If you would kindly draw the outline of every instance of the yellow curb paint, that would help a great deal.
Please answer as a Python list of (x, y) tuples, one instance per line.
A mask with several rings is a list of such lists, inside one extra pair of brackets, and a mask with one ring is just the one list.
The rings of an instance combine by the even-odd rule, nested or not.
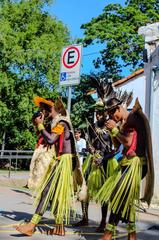
[[(17, 233), (21, 234), (23, 233), (21, 233), (16, 230), (0, 230), (0, 233), (15, 233), (19, 234)], [(40, 232), (36, 232), (33, 234), (42, 234)]]
[[(16, 223), (18, 224), (4, 225), (0, 225), (0, 228), (5, 228), (12, 227), (20, 225), (24, 225), (21, 223)], [(98, 226), (84, 226), (81, 228), (95, 228)], [(50, 224), (49, 224), (43, 223), (45, 224), (39, 224), (36, 226), (46, 226), (44, 225), (50, 226)], [(66, 229), (68, 227), (73, 227), (73, 225), (65, 225)], [(56, 225), (55, 224), (51, 224), (51, 226), (55, 227)]]
[[(80, 233), (82, 232), (77, 233), (73, 232), (66, 232), (65, 236), (66, 235), (82, 235), (80, 236), (85, 235), (94, 235), (94, 236), (98, 235), (96, 236), (103, 235), (103, 233), (93, 233), (89, 232), (91, 233), (87, 232), (84, 232)], [(20, 233), (16, 230), (0, 230), (0, 233), (16, 233), (19, 234), (17, 233), (22, 234)], [(113, 236), (113, 239), (117, 239), (123, 237), (125, 237), (129, 234), (119, 234), (121, 235)], [(33, 234), (35, 235), (36, 234), (43, 234), (41, 232), (37, 231)]]
[[(70, 232), (66, 232), (65, 236), (66, 235), (103, 235), (103, 233), (90, 233), (86, 232), (78, 233)], [(16, 230), (0, 230), (0, 233), (16, 233), (23, 234), (21, 233)], [(123, 235), (115, 236), (113, 237), (115, 238), (119, 238), (120, 237), (127, 236), (127, 234), (121, 234)], [(40, 232), (36, 231), (34, 234), (34, 235), (37, 234), (43, 234)]]

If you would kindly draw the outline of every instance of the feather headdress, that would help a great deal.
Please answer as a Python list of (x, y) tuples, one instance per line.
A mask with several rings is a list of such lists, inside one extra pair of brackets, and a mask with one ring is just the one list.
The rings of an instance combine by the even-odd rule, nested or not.
[(121, 92), (123, 91), (115, 91), (113, 87), (112, 82), (106, 77), (101, 77), (93, 75), (90, 76), (91, 84), (95, 89), (96, 87), (97, 94), (99, 99), (98, 100), (95, 105), (95, 108), (97, 105), (97, 109), (99, 107), (103, 108), (103, 111), (106, 107), (106, 103), (109, 99), (113, 98), (117, 98), (121, 103), (123, 106), (127, 108), (131, 103), (133, 98), (133, 94), (132, 90), (129, 94), (127, 91)]

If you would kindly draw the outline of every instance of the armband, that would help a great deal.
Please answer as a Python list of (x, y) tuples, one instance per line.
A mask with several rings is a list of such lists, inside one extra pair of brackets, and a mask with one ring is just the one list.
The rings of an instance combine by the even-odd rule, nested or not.
[(41, 123), (39, 123), (37, 127), (39, 131), (40, 131), (45, 129), (44, 125)]
[(119, 131), (120, 130), (116, 127), (114, 127), (111, 131), (111, 133), (112, 137), (116, 137), (118, 135)]

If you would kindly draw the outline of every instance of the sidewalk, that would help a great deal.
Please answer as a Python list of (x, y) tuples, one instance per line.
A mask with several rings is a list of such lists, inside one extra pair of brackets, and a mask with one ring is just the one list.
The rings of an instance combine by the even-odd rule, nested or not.
[(26, 185), (29, 175), (29, 171), (18, 171), (12, 170), (10, 173), (10, 178), (9, 175), (9, 171), (6, 170), (4, 171), (1, 170), (0, 173), (0, 186), (4, 186), (17, 187), (22, 187)]
[[(18, 224), (26, 220), (30, 220), (31, 216), (34, 211), (34, 207), (32, 205), (33, 199), (30, 193), (27, 189), (21, 188), (0, 187), (0, 235), (0, 239), (16, 239), (14, 240), (20, 239), (24, 240), (29, 238), (18, 233), (13, 227), (14, 224)], [(41, 230), (52, 226), (52, 220), (48, 212), (45, 213), (44, 217), (37, 228), (35, 234), (28, 239), (38, 240), (43, 239), (50, 239), (59, 240), (63, 239), (72, 240), (95, 240), (100, 239), (101, 235), (94, 232), (99, 223), (101, 216), (100, 210), (100, 206), (94, 203), (91, 203), (89, 209), (89, 217), (90, 221), (88, 227), (78, 228), (72, 228), (73, 219), (70, 225), (66, 229), (66, 237), (48, 236), (41, 234)], [(141, 213), (139, 218), (140, 220), (137, 224), (138, 228), (137, 232), (138, 240), (159, 240), (159, 209), (150, 209), (145, 213)], [(127, 239), (126, 235), (125, 224), (120, 224), (118, 229), (120, 235), (116, 236), (116, 239), (120, 239), (124, 240)], [(76, 207), (78, 215), (77, 221), (79, 220), (81, 213), (81, 208), (80, 203), (76, 202)]]

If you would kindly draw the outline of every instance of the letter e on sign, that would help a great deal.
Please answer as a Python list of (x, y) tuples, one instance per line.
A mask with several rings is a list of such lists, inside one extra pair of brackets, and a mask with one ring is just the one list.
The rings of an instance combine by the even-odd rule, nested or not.
[(75, 67), (78, 63), (80, 58), (80, 53), (77, 47), (71, 47), (69, 48), (65, 51), (65, 52), (63, 56), (63, 63), (65, 67), (70, 69), (71, 68)]

